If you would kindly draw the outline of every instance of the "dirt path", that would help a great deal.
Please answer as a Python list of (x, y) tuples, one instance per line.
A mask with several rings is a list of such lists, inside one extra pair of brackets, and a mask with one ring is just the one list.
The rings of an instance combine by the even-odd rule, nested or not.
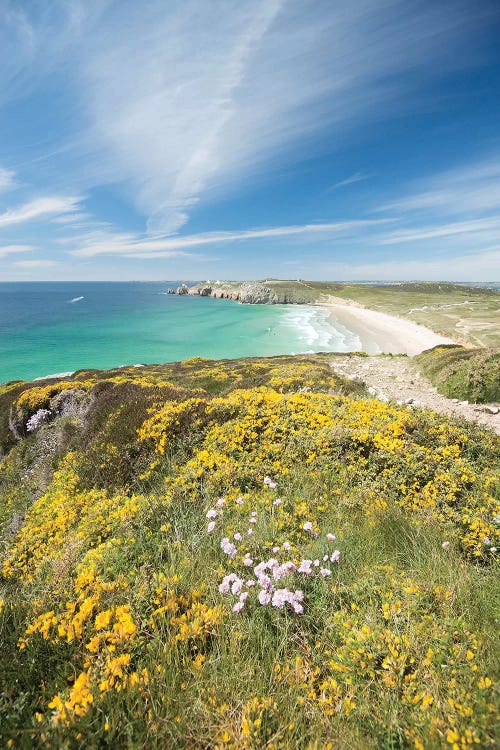
[(448, 416), (475, 422), (488, 427), (500, 434), (500, 412), (494, 414), (496, 407), (491, 407), (453, 400), (439, 394), (429, 381), (420, 373), (410, 357), (395, 357), (338, 355), (332, 360), (331, 365), (338, 374), (351, 379), (358, 378), (365, 382), (371, 394), (384, 401), (392, 401), (414, 407), (427, 408)]

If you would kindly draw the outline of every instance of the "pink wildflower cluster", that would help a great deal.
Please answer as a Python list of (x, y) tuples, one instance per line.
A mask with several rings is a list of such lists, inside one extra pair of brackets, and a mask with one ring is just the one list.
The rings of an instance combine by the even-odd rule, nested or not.
[[(332, 571), (325, 563), (338, 563), (340, 558), (339, 549), (324, 555), (322, 559), (303, 559), (298, 561), (278, 559), (281, 554), (291, 552), (292, 546), (288, 540), (280, 546), (273, 546), (272, 551), (275, 556), (255, 564), (251, 552), (245, 552), (241, 560), (243, 567), (247, 569), (253, 568), (253, 577), (246, 579), (233, 572), (225, 576), (219, 586), (219, 593), (226, 595), (238, 596), (238, 600), (232, 608), (233, 612), (240, 613), (245, 606), (251, 589), (255, 587), (257, 592), (256, 599), (263, 607), (268, 605), (283, 610), (287, 604), (296, 614), (303, 614), (304, 593), (300, 589), (292, 590), (291, 588), (279, 586), (278, 583), (289, 577), (298, 575), (302, 576), (327, 578), (331, 576)], [(225, 536), (220, 543), (221, 550), (233, 560), (237, 558), (238, 550), (237, 544), (244, 541), (243, 535), (237, 531), (231, 538)], [(205, 515), (210, 521), (206, 531), (211, 532), (215, 527), (217, 517), (223, 514), (226, 501), (221, 497), (216, 503), (216, 507), (208, 510)], [(246, 535), (252, 535), (254, 528), (258, 521), (256, 511), (252, 511), (248, 520), (250, 527)], [(303, 525), (303, 529), (310, 532), (314, 539), (320, 534), (314, 530), (312, 522), (306, 521)], [(336, 540), (334, 534), (328, 533), (325, 538), (329, 544)], [(239, 498), (234, 502), (240, 506), (244, 504), (243, 498)], [(272, 488), (270, 482), (275, 485), (267, 476), (264, 482)]]
[(270, 478), (269, 476), (265, 476), (263, 481), (264, 485), (267, 485), (270, 489), (274, 489), (277, 487), (277, 483)]

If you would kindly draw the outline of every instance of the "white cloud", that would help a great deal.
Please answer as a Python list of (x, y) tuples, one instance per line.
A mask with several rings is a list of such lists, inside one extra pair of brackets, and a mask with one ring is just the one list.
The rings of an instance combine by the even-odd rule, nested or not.
[[(185, 250), (190, 248), (209, 245), (219, 245), (225, 243), (233, 243), (250, 240), (273, 239), (298, 235), (312, 236), (319, 234), (332, 235), (347, 234), (380, 226), (392, 221), (390, 218), (380, 220), (359, 220), (331, 223), (296, 225), (253, 229), (229, 232), (221, 231), (182, 236), (153, 238), (140, 238), (134, 235), (109, 232), (94, 232), (70, 242), (79, 244), (71, 253), (79, 257), (91, 257), (99, 255), (120, 255), (138, 258), (175, 257), (186, 255)], [(65, 239), (64, 245), (71, 241)]]
[[(88, 36), (88, 43), (75, 52), (81, 94), (89, 128), (85, 147), (97, 154), (99, 167), (112, 179), (126, 183), (140, 210), (149, 216), (149, 233), (174, 232), (184, 225), (196, 203), (225, 195), (260, 170), (272, 171), (277, 165), (335, 148), (339, 132), (375, 117), (384, 118), (403, 106), (416, 106), (415, 83), (471, 61), (455, 54), (456, 41), (470, 32), (481, 13), (463, 2), (419, 3), (338, 0), (334, 2), (261, 0), (245, 3), (228, 0), (168, 2), (153, 0), (147, 3), (112, 3)], [(315, 137), (328, 132), (327, 142)]]
[(482, 236), (484, 232), (493, 232), (493, 236), (497, 235), (500, 241), (500, 218), (494, 218), (476, 219), (442, 225), (397, 230), (379, 238), (376, 242), (382, 245), (396, 244), (450, 237), (463, 234), (470, 235)]
[(27, 245), (5, 245), (0, 247), (0, 258), (3, 258), (9, 255), (32, 251), (32, 250), (36, 249), (33, 246)]
[(345, 179), (336, 183), (329, 188), (328, 188), (327, 192), (335, 190), (342, 187), (348, 186), (355, 183), (369, 179), (371, 175), (367, 175), (360, 172), (358, 172)]
[(434, 175), (416, 184), (413, 191), (408, 195), (379, 207), (378, 211), (391, 210), (430, 214), (466, 216), (472, 214), (481, 215), (500, 211), (500, 153), (491, 153), (475, 163), (463, 166)]
[(56, 261), (44, 259), (32, 260), (15, 261), (12, 265), (22, 268), (32, 269), (52, 267), (58, 265), (58, 262)]
[(53, 196), (35, 199), (13, 209), (8, 210), (0, 214), (0, 228), (12, 225), (19, 224), (49, 216), (69, 213), (77, 209), (81, 199), (77, 197), (51, 197)]
[(0, 192), (4, 192), (13, 188), (15, 184), (15, 171), (4, 168), (0, 168)]

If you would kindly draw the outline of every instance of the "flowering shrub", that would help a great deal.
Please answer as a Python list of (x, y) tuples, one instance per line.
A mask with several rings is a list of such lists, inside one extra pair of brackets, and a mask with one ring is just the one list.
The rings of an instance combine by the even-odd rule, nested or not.
[[(37, 472), (39, 435), (20, 442), (0, 464), (0, 520), (3, 530), (0, 630), (5, 646), (0, 672), (1, 735), (4, 746), (61, 747), (107, 747), (140, 746), (237, 748), (394, 747), (423, 749), (493, 747), (495, 616), (491, 606), (500, 521), (495, 463), (499, 446), (494, 436), (424, 413), (346, 394), (345, 384), (332, 378), (324, 359), (284, 359), (217, 363), (195, 359), (169, 366), (78, 374), (78, 384), (102, 407), (81, 445), (74, 436), (71, 450), (51, 459), (58, 467), (44, 487)], [(29, 387), (17, 397), (28, 420), (71, 381)], [(127, 477), (127, 464), (144, 467), (142, 477), (108, 483), (108, 476)], [(137, 401), (137, 410), (115, 401), (122, 388)], [(57, 417), (50, 426), (57, 436)]]

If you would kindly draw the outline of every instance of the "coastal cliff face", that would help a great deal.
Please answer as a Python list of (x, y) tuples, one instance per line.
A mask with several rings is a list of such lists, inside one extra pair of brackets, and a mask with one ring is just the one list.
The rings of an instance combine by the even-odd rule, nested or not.
[(169, 288), (168, 293), (173, 294), (211, 297), (217, 299), (226, 299), (240, 302), (244, 304), (306, 304), (311, 302), (311, 295), (298, 290), (285, 291), (260, 282), (245, 282), (241, 283), (221, 282), (199, 284), (189, 287), (182, 285), (175, 290)]

